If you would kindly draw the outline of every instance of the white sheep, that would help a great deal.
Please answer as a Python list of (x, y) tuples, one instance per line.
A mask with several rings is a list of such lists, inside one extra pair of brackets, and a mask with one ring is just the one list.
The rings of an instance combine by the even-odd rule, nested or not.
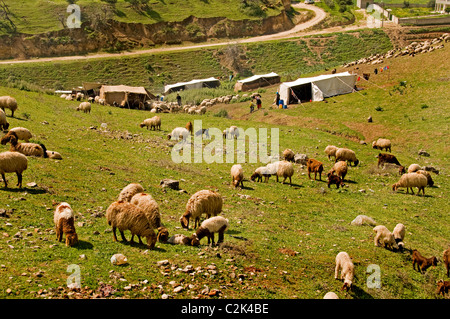
[(150, 129), (154, 130), (158, 129), (159, 131), (161, 128), (161, 118), (158, 116), (154, 116), (151, 118), (145, 119), (139, 126), (141, 127), (139, 128), (147, 127), (148, 131)]
[(420, 169), (415, 172), (423, 175), (427, 178), (427, 185), (431, 187), (434, 185), (434, 182), (429, 171), (427, 171)]
[(118, 200), (119, 202), (120, 200), (129, 202), (135, 194), (144, 192), (144, 188), (138, 183), (131, 183), (122, 189), (123, 190), (119, 193)]
[(204, 213), (208, 218), (218, 215), (222, 210), (223, 201), (222, 197), (219, 193), (209, 190), (200, 190), (191, 196), (186, 204), (186, 208), (185, 213), (181, 216), (180, 220), (182, 227), (188, 229), (189, 227), (189, 220), (192, 219), (194, 220), (194, 228), (197, 228), (201, 217)]
[(202, 107), (194, 112), (197, 112), (195, 113), (201, 115), (205, 114), (207, 109), (206, 106), (204, 106)]
[(240, 136), (239, 129), (237, 126), (230, 126), (230, 128), (226, 129), (224, 132), (224, 137), (227, 139), (236, 139)]
[(391, 152), (391, 141), (388, 139), (380, 138), (377, 140), (372, 142), (372, 148), (381, 150), (385, 149), (387, 151)]
[(51, 159), (53, 159), (62, 160), (62, 156), (59, 152), (46, 150), (47, 157)]
[(350, 257), (347, 252), (339, 252), (336, 256), (335, 260), (336, 264), (335, 271), (335, 279), (339, 279), (339, 270), (341, 270), (340, 280), (341, 279), (342, 280), (343, 278), (344, 282), (342, 289), (348, 290), (352, 288), (354, 273), (354, 265), (352, 262)]
[(328, 173), (332, 173), (330, 174), (336, 173), (336, 175), (340, 177), (343, 181), (348, 171), (348, 167), (347, 162), (343, 161), (339, 161), (335, 163), (332, 168)]
[(324, 152), (327, 154), (329, 161), (331, 158), (332, 157), (336, 158), (336, 152), (338, 148), (339, 147), (337, 147), (333, 145), (329, 145), (325, 148)]
[(376, 233), (374, 239), (374, 245), (378, 247), (383, 246), (386, 248), (390, 248), (394, 250), (400, 249), (399, 248), (396, 242), (393, 234), (383, 225), (379, 225), (375, 227), (374, 226), (373, 231)]
[(7, 151), (0, 153), (0, 173), (6, 188), (8, 187), (6, 178), (4, 173), (16, 173), (18, 180), (17, 186), (22, 189), (22, 174), (27, 168), (28, 164), (28, 160), (26, 156), (18, 152), (13, 152)]
[(284, 160), (294, 162), (294, 158), (295, 156), (294, 152), (290, 149), (285, 149), (283, 152), (283, 158)]
[(407, 172), (410, 173), (417, 172), (417, 171), (422, 169), (420, 165), (418, 164), (411, 164), (408, 168)]
[(203, 221), (201, 225), (191, 237), (191, 241), (196, 239), (199, 241), (204, 237), (208, 237), (208, 244), (215, 245), (214, 234), (218, 232), (218, 245), (224, 241), (224, 232), (228, 229), (229, 225), (229, 220), (221, 216), (214, 216)]
[(0, 143), (3, 145), (10, 143), (10, 151), (14, 151), (19, 152), (27, 156), (32, 156), (48, 158), (47, 153), (46, 147), (42, 144), (30, 143), (19, 143), (16, 133), (9, 131), (6, 135), (1, 138)]
[(365, 215), (358, 215), (351, 223), (351, 225), (355, 225), (360, 226), (366, 224), (372, 226), (376, 226), (376, 223), (372, 218)]
[(1, 96), (0, 99), (0, 107), (4, 112), (6, 107), (7, 108), (11, 110), (11, 116), (14, 117), (14, 113), (17, 109), (18, 107), (17, 100), (14, 98), (10, 96)]
[(76, 109), (76, 111), (80, 111), (80, 110), (84, 112), (85, 113), (90, 113), (91, 109), (91, 103), (87, 102), (82, 102)]
[(257, 180), (256, 181), (260, 182), (262, 181), (262, 177), (264, 177), (264, 183), (267, 183), (268, 181), (268, 180), (272, 174), (270, 174), (269, 169), (265, 166), (261, 166), (263, 167), (258, 167), (254, 172), (251, 177), (252, 182), (253, 181)]
[(356, 166), (358, 165), (359, 161), (356, 157), (356, 155), (354, 151), (347, 148), (338, 148), (336, 151), (336, 157), (335, 162), (342, 161), (346, 161), (350, 164), (353, 163), (355, 167)]
[(404, 244), (403, 241), (405, 237), (406, 231), (406, 229), (404, 225), (400, 223), (398, 223), (395, 227), (393, 231), (394, 238), (398, 246), (401, 250), (404, 248)]
[(9, 127), (9, 122), (8, 124), (5, 112), (1, 109), (0, 110), (0, 130), (7, 130)]
[(21, 127), (13, 127), (15, 128), (11, 128), (9, 131), (15, 132), (17, 136), (18, 140), (22, 140), (26, 142), (30, 142), (28, 141), (32, 138), (32, 134), (27, 128)]
[(277, 183), (279, 181), (279, 177), (284, 178), (282, 183), (284, 184), (287, 178), (289, 178), (289, 183), (292, 184), (292, 177), (294, 173), (294, 168), (292, 163), (287, 161), (279, 161), (277, 167), (276, 175), (276, 179)]
[(188, 245), (195, 246), (199, 246), (200, 242), (196, 236), (189, 237), (183, 234), (175, 234), (167, 240), (167, 243), (171, 244)]
[(412, 194), (414, 194), (413, 187), (417, 187), (418, 191), (417, 195), (419, 195), (421, 190), (422, 190), (422, 194), (425, 195), (424, 190), (428, 183), (428, 180), (426, 176), (422, 174), (416, 172), (414, 173), (407, 173), (401, 176), (400, 180), (396, 183), (392, 185), (392, 187), (393, 191), (397, 191), (397, 189), (401, 187), (405, 187), (407, 190), (407, 194), (409, 193), (409, 189), (411, 189)]
[(232, 166), (230, 171), (232, 179), (232, 184), (234, 187), (238, 187), (240, 185), (242, 188), (243, 186), (243, 182), (244, 176), (243, 169), (241, 164), (236, 164)]
[(181, 139), (185, 142), (190, 135), (189, 131), (184, 127), (175, 127), (177, 128), (173, 129), (171, 133), (167, 135), (169, 141), (170, 140), (177, 140)]

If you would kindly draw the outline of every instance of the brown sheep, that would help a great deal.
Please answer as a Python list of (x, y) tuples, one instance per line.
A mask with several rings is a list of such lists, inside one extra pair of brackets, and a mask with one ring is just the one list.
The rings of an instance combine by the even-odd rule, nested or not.
[(295, 155), (294, 153), (291, 149), (287, 149), (283, 151), (283, 156), (284, 160), (292, 162), (295, 162), (294, 157), (295, 159)]
[(223, 201), (222, 197), (219, 193), (209, 190), (200, 190), (191, 196), (186, 205), (186, 209), (185, 213), (181, 216), (180, 221), (183, 228), (188, 229), (189, 227), (189, 220), (192, 219), (194, 220), (194, 228), (197, 228), (200, 222), (200, 218), (204, 213), (209, 219), (211, 216), (215, 216), (221, 213), (222, 209)]
[(314, 175), (314, 180), (316, 180), (317, 172), (319, 175), (319, 180), (321, 180), (321, 176), (323, 169), (323, 163), (312, 158), (311, 158), (307, 160), (307, 164), (308, 174), (309, 179), (311, 179), (310, 174), (312, 172), (314, 172), (315, 176)]
[(377, 157), (378, 159), (377, 167), (379, 168), (381, 164), (383, 167), (385, 163), (390, 163), (395, 164), (399, 166), (399, 170), (400, 174), (405, 173), (406, 173), (406, 171), (405, 167), (401, 165), (395, 156), (391, 154), (381, 153), (379, 153)]
[(333, 174), (333, 173), (330, 172), (327, 174), (328, 178), (328, 188), (330, 188), (330, 185), (335, 184), (336, 184), (337, 188), (339, 188), (339, 186), (344, 186), (343, 180), (338, 176)]
[(438, 294), (442, 294), (442, 296), (449, 292), (450, 288), (450, 281), (443, 281), (442, 279), (437, 282), (437, 286), (438, 288), (436, 292)]
[(56, 208), (54, 212), (54, 221), (57, 238), (58, 241), (61, 242), (64, 234), (67, 236), (65, 242), (66, 246), (75, 246), (78, 242), (78, 238), (77, 234), (75, 230), (74, 221), (74, 214), (72, 209), (70, 205), (65, 202), (61, 202)]
[(191, 133), (189, 134), (193, 134), (193, 126), (191, 122), (189, 121), (186, 125), (185, 128)]
[(446, 250), (444, 251), (443, 256), (443, 261), (445, 265), (447, 272), (447, 277), (450, 277), (450, 247)]
[(428, 258), (423, 257), (416, 249), (414, 249), (412, 255), (413, 264), (413, 268), (415, 271), (415, 267), (417, 263), (417, 270), (422, 273), (424, 273), (429, 267), (433, 266), (437, 266), (438, 261), (436, 257), (435, 256)]
[(18, 152), (23, 154), (27, 156), (32, 156), (48, 158), (47, 149), (43, 144), (29, 143), (22, 143), (18, 142), (18, 137), (16, 133), (10, 130), (5, 136), (3, 136), (0, 143), (3, 145), (10, 143), (10, 152)]

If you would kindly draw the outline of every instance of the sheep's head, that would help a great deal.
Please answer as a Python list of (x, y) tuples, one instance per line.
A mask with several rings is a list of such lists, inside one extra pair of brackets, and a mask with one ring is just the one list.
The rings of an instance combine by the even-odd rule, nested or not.
[(183, 215), (180, 219), (181, 226), (186, 229), (190, 228), (189, 227), (189, 216)]
[(252, 174), (250, 178), (252, 180), (250, 181), (255, 181), (256, 179), (259, 175), (259, 174), (255, 172), (255, 173)]
[(169, 232), (167, 228), (163, 227), (159, 227), (158, 230), (157, 240), (160, 242), (167, 242), (167, 241), (169, 237)]
[(171, 134), (168, 134), (167, 136), (168, 140), (171, 140)]
[(357, 158), (354, 163), (354, 166), (357, 166), (359, 164), (359, 160)]
[(195, 233), (190, 237), (188, 239), (188, 245), (195, 246), (199, 246), (200, 244), (200, 240), (198, 238), (196, 233)]
[(142, 123), (139, 125), (141, 129), (142, 128), (145, 126), (144, 123)]
[(401, 175), (407, 172), (406, 171), (406, 170), (404, 166), (399, 166), (399, 175)]
[(395, 191), (397, 190), (399, 186), (398, 183), (396, 183), (392, 185), (392, 190)]
[(341, 289), (341, 290), (345, 290), (348, 291), (352, 289), (352, 282), (347, 280), (345, 280), (343, 285)]
[(432, 257), (432, 264), (433, 266), (437, 266), (438, 260), (436, 257)]
[(72, 233), (74, 234), (67, 234), (66, 236), (66, 240), (65, 242), (66, 246), (70, 247), (75, 245), (78, 244), (78, 237), (76, 233)]

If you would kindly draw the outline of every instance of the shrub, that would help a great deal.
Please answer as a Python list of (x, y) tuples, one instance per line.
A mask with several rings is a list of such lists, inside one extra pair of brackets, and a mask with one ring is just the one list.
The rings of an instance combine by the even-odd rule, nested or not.
[(228, 116), (228, 112), (225, 110), (223, 109), (213, 115), (215, 117), (220, 117), (227, 118)]

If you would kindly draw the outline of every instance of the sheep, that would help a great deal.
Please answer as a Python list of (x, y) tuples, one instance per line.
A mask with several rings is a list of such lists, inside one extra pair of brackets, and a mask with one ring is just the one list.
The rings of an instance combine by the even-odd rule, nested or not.
[(432, 187), (434, 184), (434, 182), (432, 178), (430, 173), (427, 171), (423, 170), (419, 170), (415, 172), (423, 175), (427, 178), (427, 186), (428, 186)]
[(330, 188), (330, 185), (335, 184), (336, 184), (336, 187), (339, 188), (339, 186), (343, 187), (345, 186), (342, 179), (338, 176), (333, 174), (334, 173), (328, 172), (327, 176), (328, 178), (328, 188)]
[(294, 168), (292, 163), (287, 161), (280, 161), (276, 163), (278, 163), (276, 171), (276, 182), (278, 182), (280, 177), (284, 178), (282, 183), (284, 184), (287, 178), (289, 178), (289, 183), (292, 184), (292, 177), (294, 173)]
[(87, 102), (82, 102), (76, 109), (76, 111), (80, 111), (80, 110), (84, 112), (85, 113), (90, 113), (91, 109), (91, 103)]
[(332, 292), (328, 292), (324, 295), (323, 299), (339, 299), (339, 298), (336, 293)]
[(401, 174), (406, 172), (405, 167), (401, 165), (395, 156), (391, 154), (381, 153), (380, 153), (376, 156), (378, 159), (377, 167), (379, 168), (381, 164), (383, 167), (385, 163), (390, 163), (395, 164), (399, 166), (399, 173)]
[(258, 180), (256, 181), (260, 182), (262, 181), (262, 177), (264, 177), (264, 183), (267, 183), (271, 175), (269, 172), (268, 168), (265, 166), (261, 167), (259, 167), (256, 169), (255, 170), (251, 177), (252, 182), (253, 181)]
[(229, 138), (234, 139), (232, 138), (237, 139), (239, 136), (240, 135), (239, 130), (237, 126), (229, 126), (231, 127), (227, 129), (222, 133), (224, 133), (224, 137), (227, 139)]
[(186, 128), (180, 127), (175, 127), (177, 128), (173, 129), (171, 133), (167, 136), (169, 141), (170, 140), (172, 139), (177, 140), (181, 139), (185, 142), (189, 135), (190, 137), (190, 133)]
[(186, 125), (185, 128), (191, 133), (189, 134), (193, 134), (193, 126), (191, 122), (189, 121)]
[(207, 110), (206, 106), (204, 106), (199, 109), (195, 111), (195, 113), (201, 115), (205, 114)]
[(14, 127), (9, 130), (11, 133), (11, 131), (16, 133), (18, 140), (22, 140), (26, 142), (30, 142), (28, 141), (32, 138), (32, 134), (27, 128), (21, 127)]
[(450, 281), (445, 281), (441, 279), (437, 283), (437, 289), (436, 293), (438, 294), (442, 294), (442, 296), (449, 292), (450, 288)]
[(450, 247), (448, 247), (443, 253), (443, 261), (447, 271), (447, 277), (450, 277)]
[(317, 172), (319, 175), (319, 180), (321, 180), (321, 176), (323, 169), (323, 163), (315, 159), (311, 158), (310, 157), (307, 161), (308, 178), (311, 179), (310, 174), (312, 172), (314, 172), (314, 180), (316, 180)]
[(333, 174), (334, 172), (338, 176), (339, 176), (343, 181), (348, 171), (348, 167), (347, 162), (343, 161), (339, 161), (335, 163), (329, 173)]
[(376, 226), (376, 222), (371, 217), (364, 215), (358, 215), (351, 223), (351, 225), (361, 226), (362, 225), (367, 224), (371, 226)]
[(343, 286), (341, 290), (345, 289), (347, 291), (352, 288), (352, 284), (354, 275), (354, 266), (352, 262), (350, 257), (347, 252), (339, 252), (336, 256), (335, 260), (336, 264), (335, 271), (335, 279), (338, 279), (339, 270), (341, 270), (341, 274), (340, 279), (344, 279), (344, 282)]
[(0, 130), (6, 130), (8, 129), (10, 124), (7, 122), (6, 115), (4, 111), (0, 109)]
[(106, 212), (106, 218), (108, 223), (112, 228), (114, 241), (117, 241), (116, 230), (117, 228), (121, 235), (123, 241), (127, 241), (124, 235), (124, 230), (130, 230), (132, 235), (130, 242), (134, 243), (133, 239), (134, 235), (138, 235), (139, 243), (142, 244), (141, 236), (146, 238), (148, 248), (153, 249), (157, 240), (154, 229), (143, 211), (137, 206), (125, 201), (120, 200), (112, 203), (108, 208)]
[(411, 164), (408, 168), (407, 172), (409, 173), (416, 172), (417, 172), (417, 171), (422, 169), (420, 165), (418, 164)]
[(338, 148), (336, 151), (335, 162), (341, 161), (346, 161), (350, 164), (353, 163), (355, 167), (356, 166), (359, 164), (359, 160), (356, 157), (356, 155), (354, 151), (350, 149), (344, 148)]
[(224, 239), (224, 232), (228, 229), (229, 225), (229, 220), (221, 216), (214, 216), (203, 221), (199, 228), (196, 231), (190, 238), (191, 242), (195, 242), (195, 239), (199, 241), (204, 237), (208, 237), (208, 244), (215, 245), (214, 234), (218, 232), (218, 240), (217, 244), (223, 243)]
[(17, 109), (18, 107), (17, 100), (14, 98), (10, 96), (1, 96), (0, 99), (0, 107), (4, 112), (6, 107), (7, 108), (11, 110), (11, 117), (14, 117), (14, 113)]
[(70, 205), (66, 202), (61, 202), (56, 208), (54, 212), (54, 221), (57, 240), (61, 243), (64, 234), (66, 235), (65, 246), (75, 246), (78, 242), (78, 237), (75, 229), (74, 222), (74, 213)]
[(151, 224), (153, 228), (157, 230), (157, 240), (161, 242), (166, 242), (169, 237), (169, 233), (167, 228), (162, 225), (161, 220), (161, 216), (159, 211), (159, 207), (156, 201), (152, 197), (151, 195), (144, 193), (137, 193), (131, 198), (130, 203), (135, 205), (141, 209), (144, 213)]
[(223, 201), (222, 197), (219, 193), (209, 190), (200, 190), (191, 196), (186, 204), (186, 208), (185, 213), (181, 216), (180, 220), (182, 227), (188, 229), (189, 227), (189, 220), (192, 219), (194, 220), (194, 228), (197, 228), (201, 217), (204, 213), (208, 218), (218, 215), (222, 210)]
[(13, 152), (8, 151), (0, 153), (0, 173), (2, 177), (6, 189), (8, 187), (6, 178), (4, 173), (16, 173), (18, 181), (17, 186), (22, 189), (22, 174), (27, 168), (28, 164), (28, 160), (26, 156), (18, 152)]
[(399, 248), (395, 240), (394, 236), (386, 227), (382, 225), (378, 225), (373, 228), (373, 230), (376, 234), (374, 238), (374, 245), (378, 247), (383, 246), (386, 248), (390, 248), (394, 250), (398, 250)]
[(437, 266), (438, 261), (436, 257), (435, 256), (428, 258), (423, 257), (415, 248), (412, 253), (413, 267), (414, 271), (416, 268), (416, 264), (417, 266), (417, 270), (421, 273), (423, 274), (429, 267), (433, 266)]
[(235, 188), (239, 186), (244, 187), (243, 184), (244, 175), (243, 172), (242, 165), (238, 164), (231, 166), (231, 171), (230, 171), (232, 179), (232, 184)]
[(283, 152), (283, 156), (284, 160), (292, 162), (294, 162), (294, 158), (295, 156), (294, 152), (290, 149), (285, 149)]
[(412, 194), (414, 194), (413, 187), (417, 187), (418, 191), (417, 195), (419, 195), (421, 190), (422, 190), (422, 194), (425, 195), (424, 190), (428, 183), (428, 180), (426, 176), (422, 174), (418, 173), (407, 173), (403, 175), (402, 175), (399, 181), (396, 183), (392, 185), (392, 190), (396, 192), (399, 187), (406, 187), (407, 191), (407, 195), (409, 193), (409, 189), (411, 189)]
[(9, 131), (0, 141), (1, 145), (6, 145), (9, 141), (10, 145), (10, 151), (14, 152), (15, 151), (23, 154), (27, 156), (32, 156), (48, 158), (47, 151), (46, 147), (42, 144), (30, 143), (18, 143), (17, 133)]
[(170, 237), (167, 241), (167, 243), (172, 244), (178, 244), (194, 246), (199, 246), (200, 244), (200, 242), (196, 236), (192, 236), (191, 238), (185, 235), (181, 234), (175, 234), (174, 236)]
[(133, 196), (138, 193), (142, 193), (144, 192), (144, 188), (138, 183), (131, 183), (122, 189), (122, 190), (119, 194), (118, 199), (116, 200), (121, 201), (119, 200), (130, 202)]
[(332, 157), (336, 158), (336, 152), (338, 148), (339, 147), (337, 147), (333, 145), (328, 145), (325, 149), (324, 151), (327, 155), (329, 160), (331, 160), (331, 156)]
[(156, 130), (156, 129), (160, 130), (161, 128), (161, 118), (158, 116), (154, 116), (154, 117), (146, 119), (141, 123), (139, 124), (140, 128), (147, 127), (147, 130), (151, 129), (152, 130)]
[(59, 152), (46, 150), (47, 157), (51, 159), (53, 159), (62, 160), (62, 156)]
[(378, 140), (374, 141), (373, 140), (372, 147), (373, 149), (377, 149), (381, 150), (385, 149), (387, 151), (391, 152), (391, 141), (388, 139), (379, 138)]
[(393, 231), (394, 238), (400, 250), (403, 250), (404, 246), (404, 245), (403, 241), (406, 233), (406, 229), (404, 225), (400, 223), (398, 223), (395, 227)]

